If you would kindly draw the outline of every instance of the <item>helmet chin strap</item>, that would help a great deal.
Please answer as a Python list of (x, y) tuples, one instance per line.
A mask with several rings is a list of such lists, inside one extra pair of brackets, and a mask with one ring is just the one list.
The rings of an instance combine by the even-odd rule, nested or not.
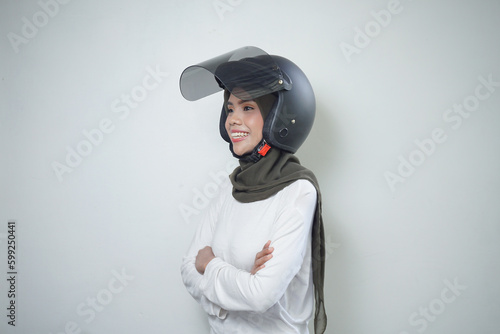
[(271, 147), (263, 138), (260, 143), (252, 150), (252, 152), (242, 155), (241, 156), (236, 154), (233, 150), (233, 145), (234, 144), (230, 143), (230, 150), (234, 157), (242, 161), (247, 162), (258, 162), (261, 158), (267, 154), (267, 153), (271, 148)]

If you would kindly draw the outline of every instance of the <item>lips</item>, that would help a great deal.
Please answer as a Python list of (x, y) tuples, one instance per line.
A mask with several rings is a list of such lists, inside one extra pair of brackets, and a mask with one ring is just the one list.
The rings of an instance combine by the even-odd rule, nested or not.
[(245, 137), (248, 137), (249, 133), (245, 131), (236, 130), (232, 130), (231, 133), (231, 138), (232, 142), (238, 142), (243, 140), (247, 138)]

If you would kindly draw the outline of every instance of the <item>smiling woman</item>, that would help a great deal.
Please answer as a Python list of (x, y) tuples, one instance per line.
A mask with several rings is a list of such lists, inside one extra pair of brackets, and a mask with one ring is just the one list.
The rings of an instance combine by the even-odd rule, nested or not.
[(245, 47), (188, 68), (181, 75), (181, 93), (189, 100), (195, 100), (224, 89), (224, 101), (219, 122), (221, 135), (240, 164), (220, 187), (220, 191), (200, 225), (180, 268), (186, 289), (200, 304), (208, 315), (211, 333), (309, 333), (308, 324), (315, 310), (314, 325), (316, 333), (325, 333), (326, 323), (323, 296), (325, 244), (321, 208), (321, 197), (317, 180), (311, 171), (302, 166), (294, 154), (304, 141), (312, 127), (315, 113), (315, 100), (311, 85), (302, 71), (290, 61), (278, 56), (270, 56), (255, 47)]
[[(263, 131), (264, 121), (269, 113), (275, 102), (276, 98), (274, 94), (270, 94), (255, 98), (254, 100), (243, 100), (232, 94), (226, 90), (224, 96), (224, 106), (226, 110), (226, 115), (225, 128), (232, 143), (231, 147), (234, 154), (241, 156), (250, 153), (256, 147), (261, 147), (266, 149), (269, 146), (263, 145)], [(239, 91), (245, 94), (240, 88)], [(259, 152), (262, 156), (263, 151)]]
[(255, 101), (251, 100), (243, 101), (231, 93), (227, 103), (227, 112), (228, 112), (225, 124), (225, 127), (232, 141), (234, 154), (235, 153), (240, 156), (248, 153), (262, 141), (262, 133), (264, 122), (259, 106)]

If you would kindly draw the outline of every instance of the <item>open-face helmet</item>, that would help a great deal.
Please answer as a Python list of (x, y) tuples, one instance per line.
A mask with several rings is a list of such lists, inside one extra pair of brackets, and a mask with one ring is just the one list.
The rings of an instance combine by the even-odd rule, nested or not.
[[(301, 69), (291, 61), (281, 56), (271, 55), (256, 47), (246, 46), (187, 68), (183, 72), (180, 79), (180, 87), (182, 95), (188, 100), (193, 101), (212, 94), (221, 90), (226, 90), (243, 100), (251, 100), (269, 94), (274, 94), (277, 98), (264, 121), (263, 132), (263, 138), (271, 147), (275, 147), (288, 152), (295, 153), (305, 140), (313, 125), (315, 114), (315, 97), (311, 84)], [(225, 129), (226, 113), (224, 105), (221, 110), (219, 128), (222, 137), (226, 142), (232, 143)]]

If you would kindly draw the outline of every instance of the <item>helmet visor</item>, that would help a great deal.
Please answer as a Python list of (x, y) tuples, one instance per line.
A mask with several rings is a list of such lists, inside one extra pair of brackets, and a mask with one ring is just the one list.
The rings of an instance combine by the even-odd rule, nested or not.
[(222, 90), (226, 89), (242, 100), (246, 100), (251, 99), (272, 93), (283, 89), (287, 90), (291, 89), (291, 81), (280, 69), (272, 57), (262, 50), (256, 47), (246, 46), (211, 59), (189, 67), (184, 70), (180, 78), (180, 89), (183, 96), (190, 101), (194, 101)]

